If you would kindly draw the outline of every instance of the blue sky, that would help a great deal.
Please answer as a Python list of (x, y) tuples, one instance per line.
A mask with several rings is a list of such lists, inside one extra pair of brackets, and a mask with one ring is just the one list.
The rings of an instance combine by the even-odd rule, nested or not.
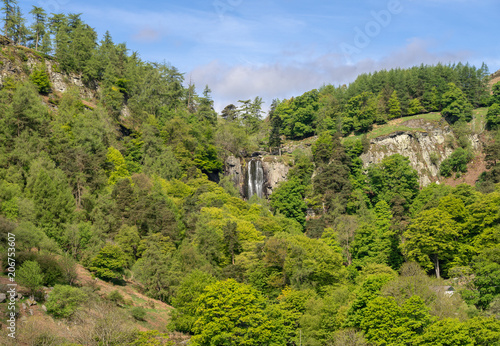
[(116, 43), (126, 42), (129, 49), (138, 52), (145, 61), (165, 61), (176, 67), (184, 74), (186, 81), (193, 80), (200, 94), (206, 84), (210, 87), (218, 112), (227, 104), (258, 96), (262, 97), (268, 106), (273, 98), (287, 98), (326, 84), (338, 85), (351, 82), (361, 73), (384, 69), (442, 62), (469, 62), (476, 65), (486, 62), (492, 73), (500, 68), (500, 51), (498, 22), (500, 0), (356, 0), (305, 1), (285, 0), (276, 1), (246, 0), (140, 1), (121, 0), (18, 0), (26, 14), (33, 5), (44, 7), (47, 12), (82, 13), (82, 18), (98, 32), (100, 38), (108, 29)]

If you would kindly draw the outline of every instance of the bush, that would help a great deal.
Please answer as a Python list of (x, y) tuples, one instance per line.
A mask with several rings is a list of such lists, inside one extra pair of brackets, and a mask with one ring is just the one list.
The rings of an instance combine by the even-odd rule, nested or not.
[(126, 257), (120, 247), (116, 245), (106, 244), (100, 251), (97, 256), (93, 258), (91, 262), (91, 266), (89, 270), (94, 272), (96, 276), (104, 280), (122, 280), (122, 276), (124, 272), (124, 269), (127, 265)]
[(17, 277), (16, 278), (20, 284), (30, 289), (31, 293), (33, 293), (41, 287), (43, 282), (44, 277), (42, 271), (38, 262), (34, 261), (25, 261), (20, 267), (17, 273)]
[(57, 318), (69, 318), (74, 315), (74, 314), (88, 298), (88, 295), (82, 290), (78, 288), (64, 285), (56, 285), (53, 290), (50, 294), (46, 304), (47, 312)]
[(445, 177), (451, 177), (452, 172), (461, 173), (467, 173), (467, 164), (472, 160), (473, 156), (471, 152), (462, 148), (459, 148), (454, 151), (450, 157), (446, 159), (441, 163), (440, 170), (440, 174)]
[(107, 298), (118, 305), (125, 305), (125, 300), (118, 290), (114, 290), (109, 294)]
[(51, 87), (49, 77), (47, 73), (44, 69), (37, 69), (30, 75), (30, 79), (37, 87), (39, 93), (41, 93), (45, 94), (49, 92)]
[(146, 315), (146, 310), (142, 307), (136, 306), (131, 309), (131, 314), (134, 319), (138, 321), (144, 321), (144, 319)]

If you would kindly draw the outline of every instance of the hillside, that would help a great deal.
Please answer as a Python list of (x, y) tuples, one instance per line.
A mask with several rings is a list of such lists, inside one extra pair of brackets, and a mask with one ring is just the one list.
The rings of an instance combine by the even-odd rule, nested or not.
[[(44, 42), (39, 47), (26, 36), (26, 48), (0, 36), (0, 247), (2, 255), (2, 292), (13, 279), (22, 295), (16, 303), (16, 332), (20, 344), (130, 345), (373, 345), (410, 343), (416, 345), (445, 344), (452, 336), (455, 344), (490, 345), (500, 342), (499, 304), (500, 180), (500, 84), (490, 85), (487, 67), (466, 64), (426, 65), (363, 74), (347, 86), (326, 85), (286, 100), (275, 100), (268, 114), (263, 116), (260, 96), (229, 105), (218, 115), (208, 85), (200, 96), (191, 80), (186, 86), (183, 73), (169, 64), (144, 61), (124, 44), (115, 44), (108, 32), (98, 41), (96, 32), (77, 15), (51, 14)], [(6, 329), (9, 302), (2, 302), (2, 332)], [(7, 344), (13, 340), (2, 333), (0, 343)], [(15, 252), (15, 264), (8, 255)]]

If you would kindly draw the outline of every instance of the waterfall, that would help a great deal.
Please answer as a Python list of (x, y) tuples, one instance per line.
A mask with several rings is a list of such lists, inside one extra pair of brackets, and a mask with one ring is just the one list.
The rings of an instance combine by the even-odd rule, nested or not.
[(249, 199), (255, 194), (260, 198), (264, 197), (263, 196), (264, 174), (261, 161), (252, 159), (248, 164), (248, 175), (247, 188), (248, 194), (247, 198)]

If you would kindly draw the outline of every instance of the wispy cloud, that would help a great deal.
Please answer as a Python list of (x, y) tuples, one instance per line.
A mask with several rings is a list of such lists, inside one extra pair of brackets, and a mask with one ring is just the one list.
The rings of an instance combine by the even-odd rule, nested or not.
[(419, 39), (413, 39), (405, 46), (392, 52), (378, 60), (368, 58), (360, 60), (355, 63), (348, 64), (343, 61), (343, 56), (335, 53), (327, 54), (316, 57), (305, 63), (295, 63), (284, 64), (279, 62), (257, 66), (244, 64), (230, 66), (219, 61), (213, 61), (206, 65), (195, 68), (189, 75), (198, 86), (210, 85), (216, 103), (216, 109), (220, 110), (228, 104), (236, 102), (240, 99), (245, 99), (262, 96), (268, 106), (273, 98), (287, 98), (321, 86), (325, 84), (341, 85), (351, 82), (360, 74), (378, 70), (400, 67), (408, 67), (421, 64), (432, 64), (440, 62), (446, 63), (466, 60), (471, 56), (471, 52), (464, 51), (450, 52), (432, 52), (433, 43)]

